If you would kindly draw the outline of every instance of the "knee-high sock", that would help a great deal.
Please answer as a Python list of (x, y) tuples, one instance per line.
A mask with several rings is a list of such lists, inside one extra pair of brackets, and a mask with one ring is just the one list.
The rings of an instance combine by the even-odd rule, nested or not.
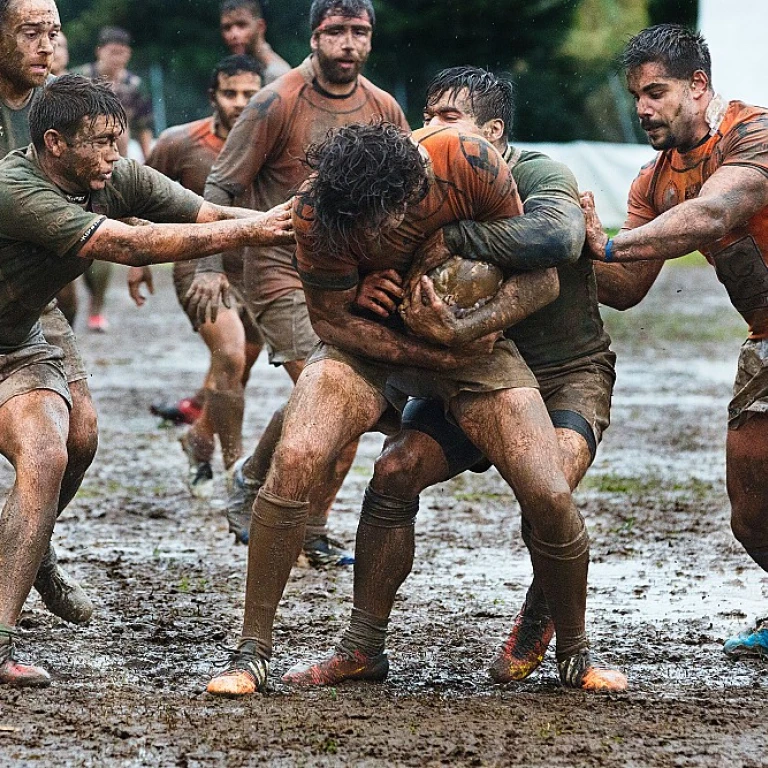
[(418, 499), (405, 500), (375, 492), (369, 485), (365, 492), (356, 540), (354, 575), (354, 607), (352, 621), (340, 644), (346, 650), (360, 650), (368, 655), (383, 650), (386, 630), (386, 626), (398, 589), (410, 572), (413, 564), (415, 518), (418, 508)]
[(556, 653), (558, 660), (562, 660), (588, 645), (585, 629), (585, 619), (587, 580), (589, 557), (589, 538), (582, 518), (582, 528), (575, 538), (563, 544), (554, 544), (539, 540), (532, 534), (530, 538), (530, 551), (534, 571), (543, 588), (555, 626), (556, 636)]
[[(532, 581), (526, 594), (524, 611), (536, 616), (549, 616), (550, 612), (542, 586), (541, 581), (534, 572)], [(521, 520), (521, 529), (522, 539), (529, 552), (531, 552), (531, 543), (532, 529), (530, 523), (523, 517)]]
[(223, 390), (206, 390), (206, 408), (213, 427), (219, 438), (225, 467), (229, 468), (242, 454), (242, 428), (244, 409), (244, 393), (241, 386), (241, 389)]
[(251, 520), (248, 559), (244, 621), (241, 642), (254, 641), (258, 654), (269, 660), (272, 650), (272, 632), (275, 613), (291, 570), (301, 550), (309, 504), (279, 497), (261, 488), (257, 497)]

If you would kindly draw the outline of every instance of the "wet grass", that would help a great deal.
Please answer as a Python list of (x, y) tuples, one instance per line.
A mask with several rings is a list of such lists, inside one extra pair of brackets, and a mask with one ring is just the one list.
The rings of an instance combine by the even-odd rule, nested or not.
[(627, 476), (614, 473), (598, 474), (593, 472), (586, 475), (579, 486), (579, 491), (590, 491), (604, 493), (636, 496), (661, 493), (665, 492), (683, 495), (695, 499), (702, 499), (718, 490), (717, 486), (713, 483), (693, 477), (680, 480), (671, 481), (657, 475)]

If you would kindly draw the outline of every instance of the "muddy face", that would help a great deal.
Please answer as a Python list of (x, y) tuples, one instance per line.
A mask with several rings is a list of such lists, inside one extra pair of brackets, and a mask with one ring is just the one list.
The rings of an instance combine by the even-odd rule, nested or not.
[(114, 165), (120, 157), (118, 149), (118, 140), (122, 134), (122, 127), (113, 119), (102, 115), (92, 122), (86, 121), (73, 139), (66, 142), (67, 149), (59, 159), (57, 170), (61, 178), (66, 184), (67, 191), (74, 193), (83, 193), (104, 188), (111, 177)]
[(252, 97), (260, 90), (262, 83), (259, 75), (251, 72), (239, 72), (232, 75), (218, 74), (218, 86), (212, 97), (212, 101), (219, 123), (227, 134)]
[(371, 52), (372, 27), (367, 15), (357, 17), (327, 16), (313, 34), (311, 40), (311, 48), (316, 57), (323, 78), (330, 84), (339, 85), (354, 83), (361, 71)]
[(12, 0), (5, 14), (0, 33), (0, 76), (9, 83), (18, 91), (27, 90), (43, 85), (50, 72), (56, 42), (61, 26), (57, 8), (53, 0)]
[(244, 54), (249, 53), (259, 30), (260, 21), (263, 25), (263, 20), (257, 18), (248, 10), (244, 8), (239, 8), (223, 14), (219, 25), (224, 43), (232, 54)]

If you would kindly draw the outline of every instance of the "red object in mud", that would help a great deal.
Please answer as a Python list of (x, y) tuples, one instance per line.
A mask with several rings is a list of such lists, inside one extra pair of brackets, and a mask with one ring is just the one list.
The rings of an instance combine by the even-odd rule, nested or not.
[(185, 398), (174, 404), (155, 403), (150, 406), (151, 413), (173, 423), (178, 425), (187, 424), (192, 425), (200, 417), (202, 410), (202, 406), (198, 401), (193, 398)]

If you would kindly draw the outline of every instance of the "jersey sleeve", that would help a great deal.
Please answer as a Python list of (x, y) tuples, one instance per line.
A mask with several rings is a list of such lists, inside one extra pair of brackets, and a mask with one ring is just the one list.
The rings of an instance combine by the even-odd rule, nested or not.
[(250, 188), (254, 179), (270, 155), (278, 139), (281, 130), (283, 97), (271, 88), (265, 88), (258, 92), (251, 100), (229, 133), (223, 148), (212, 168), (205, 186), (204, 198), (210, 202), (221, 205), (232, 205)]
[(115, 184), (125, 204), (125, 209), (115, 213), (115, 217), (136, 216), (157, 223), (194, 223), (204, 202), (202, 198), (154, 169), (125, 159), (120, 164), (120, 173), (116, 175)]
[(768, 114), (760, 113), (740, 123), (739, 123), (729, 131), (723, 142), (723, 166), (742, 166), (755, 168), (768, 177)]
[(69, 202), (54, 190), (34, 183), (0, 184), (0, 239), (7, 239), (36, 245), (60, 257), (76, 254), (104, 220), (105, 216), (83, 210), (80, 206)]
[(656, 164), (656, 159), (642, 167), (638, 175), (634, 180), (630, 188), (627, 205), (628, 212), (627, 217), (622, 229), (634, 229), (643, 225), (656, 218), (658, 214), (653, 205), (650, 190)]

